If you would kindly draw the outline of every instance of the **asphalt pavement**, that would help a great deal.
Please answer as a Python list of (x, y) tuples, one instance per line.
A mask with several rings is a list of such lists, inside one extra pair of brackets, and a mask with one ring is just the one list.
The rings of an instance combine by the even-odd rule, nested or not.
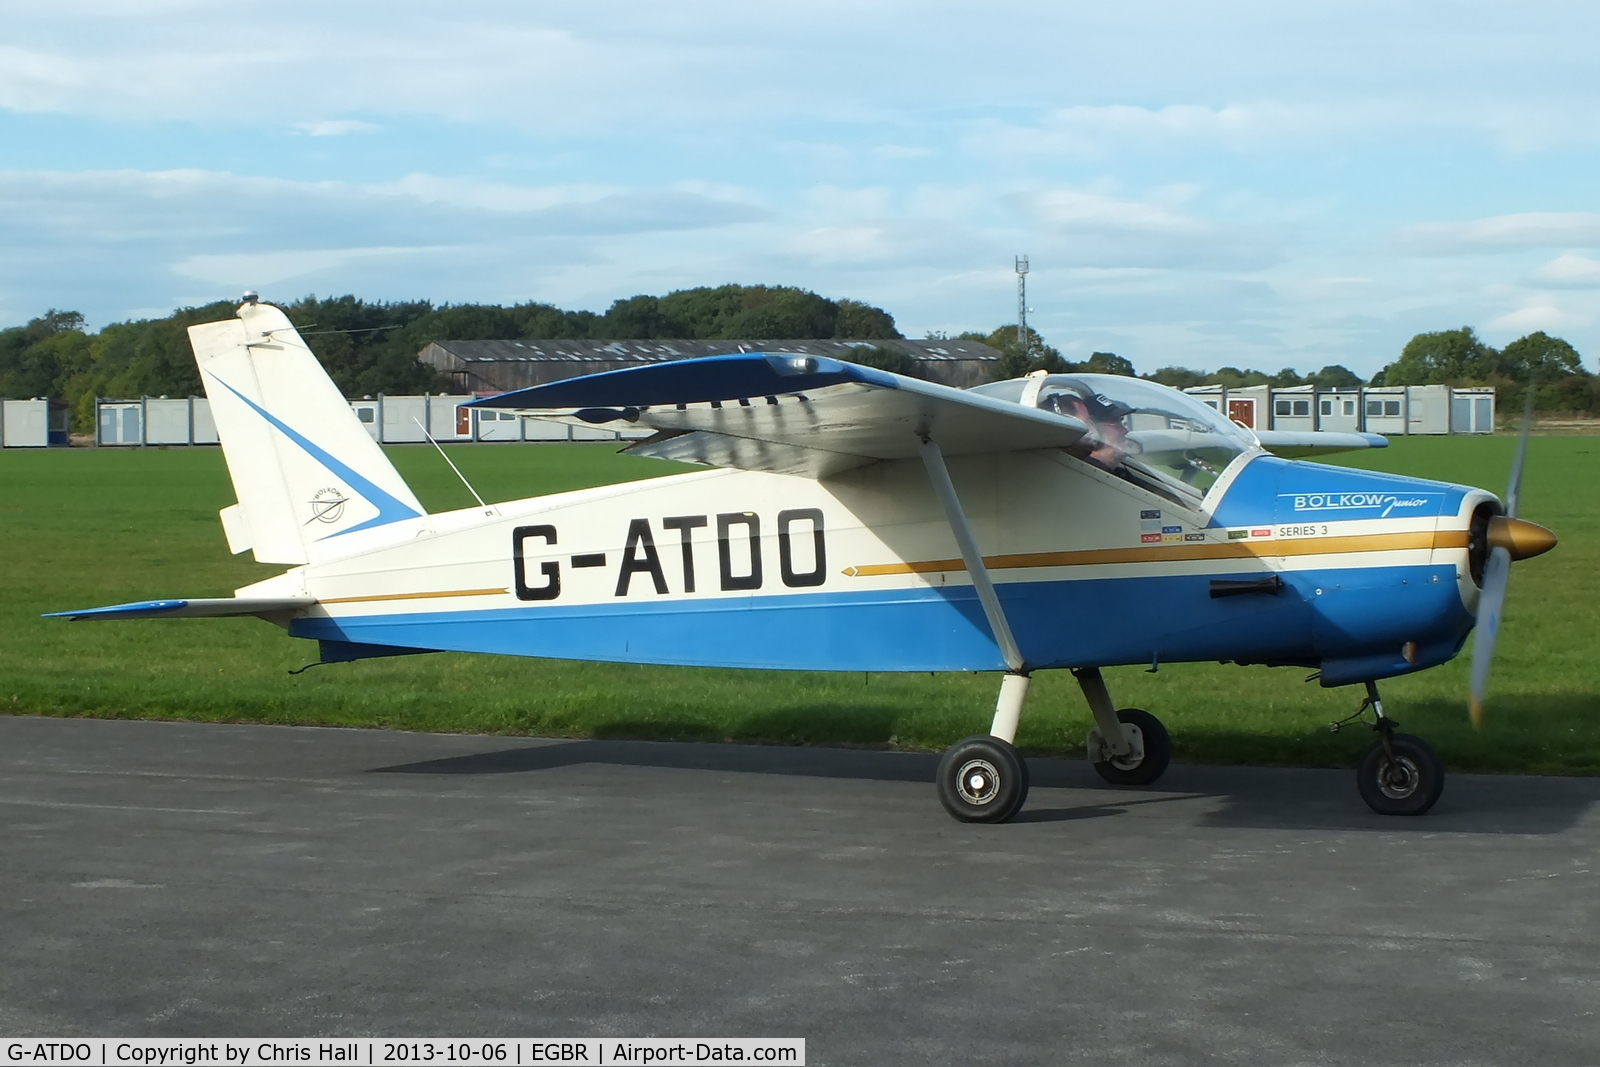
[(1029, 806), (1008, 826), (962, 826), (943, 814), (931, 784), (936, 757), (882, 752), (606, 741), (560, 741), (330, 729), (0, 717), (0, 1036), (805, 1037), (810, 1064), (1600, 1064), (1600, 780), (1454, 775), (1432, 815), (1404, 820), (1375, 815), (1358, 800), (1351, 772), (1175, 765), (1155, 790), (1110, 789), (1083, 762), (1035, 760)]

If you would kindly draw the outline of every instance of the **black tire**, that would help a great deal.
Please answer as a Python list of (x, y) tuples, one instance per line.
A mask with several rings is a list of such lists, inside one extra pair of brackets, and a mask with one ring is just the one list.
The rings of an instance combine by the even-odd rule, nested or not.
[(937, 788), (941, 802), (950, 815), (959, 821), (995, 823), (1007, 821), (1019, 811), (1025, 802), (1029, 787), (1027, 764), (1015, 748), (1006, 741), (987, 735), (977, 735), (960, 740), (943, 755), (937, 773)]
[(1442, 762), (1427, 743), (1412, 735), (1396, 733), (1392, 735), (1390, 743), (1394, 756), (1392, 763), (1386, 754), (1381, 740), (1374, 743), (1363, 756), (1357, 770), (1357, 784), (1361, 797), (1375, 812), (1388, 815), (1422, 815), (1434, 805), (1442, 793), (1445, 774)]
[(1120, 722), (1133, 726), (1140, 732), (1144, 755), (1138, 761), (1120, 760), (1094, 762), (1094, 769), (1108, 782), (1119, 785), (1149, 785), (1161, 777), (1170, 763), (1171, 745), (1170, 738), (1163, 724), (1153, 715), (1140, 708), (1118, 709), (1117, 715)]

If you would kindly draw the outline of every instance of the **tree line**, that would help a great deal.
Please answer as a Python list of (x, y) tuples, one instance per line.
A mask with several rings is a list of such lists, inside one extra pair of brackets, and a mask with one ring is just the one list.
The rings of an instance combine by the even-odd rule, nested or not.
[[(415, 358), (428, 342), (448, 340), (587, 339), (899, 339), (893, 316), (879, 308), (853, 300), (832, 300), (799, 288), (727, 285), (676, 291), (660, 297), (643, 295), (615, 301), (604, 314), (565, 310), (543, 303), (438, 305), (428, 301), (368, 302), (351, 295), (325, 299), (309, 296), (281, 307), (346, 396), (449, 391), (452, 382)], [(0, 331), (0, 397), (48, 397), (64, 399), (72, 409), (74, 431), (92, 432), (96, 397), (197, 396), (203, 392), (185, 330), (190, 325), (233, 317), (236, 304), (225, 301), (179, 310), (164, 318), (115, 323), (91, 334), (78, 312), (52, 310), (22, 326)]]
[[(346, 396), (449, 391), (451, 382), (415, 358), (432, 341), (515, 339), (824, 339), (885, 340), (901, 338), (892, 315), (880, 308), (849, 299), (834, 300), (794, 287), (724, 285), (619, 299), (604, 313), (566, 310), (544, 303), (437, 305), (428, 301), (368, 302), (351, 295), (325, 299), (309, 296), (282, 307)], [(115, 323), (91, 334), (79, 312), (52, 310), (22, 326), (0, 330), (0, 397), (60, 397), (72, 407), (74, 430), (91, 432), (95, 397), (186, 396), (202, 392), (185, 331), (189, 325), (232, 317), (233, 301), (177, 310), (165, 318)], [(1584, 369), (1578, 352), (1565, 340), (1536, 331), (1497, 350), (1463, 328), (1415, 335), (1393, 361), (1366, 382), (1341, 364), (1303, 375), (1289, 367), (1274, 373), (1228, 366), (1209, 372), (1170, 365), (1142, 376), (1179, 389), (1199, 385), (1350, 388), (1362, 385), (1442, 384), (1496, 387), (1504, 409), (1520, 408), (1530, 385), (1540, 410), (1600, 412), (1600, 378)], [(1012, 378), (1037, 370), (1136, 375), (1132, 362), (1111, 352), (1095, 352), (1085, 361), (1069, 362), (1031, 328), (1020, 338), (1015, 323), (987, 332), (961, 332), (955, 339), (980, 341), (1001, 352), (993, 377)], [(916, 373), (912, 359), (895, 348), (860, 348), (856, 360), (901, 373)]]
[[(1222, 385), (1230, 389), (1264, 385), (1280, 388), (1308, 385), (1323, 389), (1377, 386), (1444, 384), (1458, 387), (1493, 386), (1503, 410), (1520, 410), (1530, 387), (1534, 388), (1535, 406), (1540, 411), (1600, 412), (1600, 377), (1583, 369), (1580, 355), (1569, 342), (1538, 330), (1497, 349), (1480, 340), (1469, 326), (1458, 329), (1417, 334), (1404, 346), (1399, 357), (1365, 381), (1343, 365), (1329, 365), (1305, 375), (1288, 366), (1275, 373), (1225, 366), (1209, 372), (1174, 366), (1162, 367), (1141, 377), (1180, 389), (1201, 385)], [(1006, 324), (986, 334), (972, 332), (958, 335), (956, 339), (981, 341), (1002, 352), (996, 378), (1015, 377), (1042, 369), (1055, 373), (1092, 372), (1135, 376), (1131, 362), (1109, 352), (1094, 352), (1087, 361), (1071, 363), (1029, 327), (1022, 344), (1016, 324)]]

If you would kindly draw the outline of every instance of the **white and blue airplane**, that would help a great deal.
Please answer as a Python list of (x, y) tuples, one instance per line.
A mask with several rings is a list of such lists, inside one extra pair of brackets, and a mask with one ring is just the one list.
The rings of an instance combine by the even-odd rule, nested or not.
[(1109, 782), (1148, 785), (1168, 766), (1170, 738), (1155, 715), (1115, 706), (1100, 671), (1110, 665), (1219, 661), (1314, 668), (1325, 687), (1363, 684), (1377, 737), (1357, 771), (1361, 796), (1380, 813), (1422, 814), (1441, 794), (1444, 768), (1424, 741), (1396, 731), (1375, 682), (1439, 665), (1457, 655), (1477, 622), (1472, 707), (1481, 701), (1511, 560), (1548, 550), (1555, 536), (1514, 516), (1521, 450), (1505, 505), (1483, 489), (1302, 462), (1297, 457), (1386, 444), (1381, 436), (1250, 431), (1189, 395), (1139, 378), (1044, 374), (961, 390), (827, 358), (764, 352), (679, 361), (575, 378), (474, 401), (582, 423), (625, 423), (657, 431), (626, 451), (713, 469), (441, 513), (427, 514), (279, 309), (247, 295), (235, 318), (189, 328), (238, 502), (220, 513), (230, 551), (291, 568), (226, 598), (161, 600), (59, 613), (74, 619), (257, 616), (319, 643), (324, 663), (441, 650), (619, 662), (819, 671), (984, 671), (1001, 678), (990, 732), (960, 741), (945, 753), (936, 778), (941, 802), (957, 820), (1002, 822), (1020, 810), (1028, 791), (1027, 766), (1013, 745), (1033, 672), (1067, 668), (1078, 680), (1095, 721), (1087, 756)]

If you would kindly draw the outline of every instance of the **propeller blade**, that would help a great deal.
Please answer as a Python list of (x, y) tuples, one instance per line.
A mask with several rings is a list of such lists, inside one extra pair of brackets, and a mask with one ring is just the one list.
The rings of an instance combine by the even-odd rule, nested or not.
[[(1512, 554), (1507, 546), (1520, 531), (1515, 521), (1534, 406), (1534, 384), (1530, 382), (1516, 451), (1504, 501), (1505, 509), (1500, 536), (1493, 540), (1501, 542), (1492, 546), (1485, 568), (1478, 607), (1471, 666), (1469, 712), (1473, 728), (1480, 728), (1483, 716), (1483, 702), (1506, 597)], [(1550, 534), (1549, 545), (1530, 552), (1536, 554), (1553, 546), (1554, 538)]]
[(1534, 386), (1530, 383), (1518, 442), (1504, 503), (1506, 517), (1515, 518), (1517, 514), (1521, 482), (1532, 421), (1534, 398)]
[(1509, 551), (1501, 546), (1491, 550), (1485, 569), (1479, 600), (1472, 656), (1469, 711), (1474, 728), (1481, 727), (1483, 702), (1499, 629), (1512, 561)]

